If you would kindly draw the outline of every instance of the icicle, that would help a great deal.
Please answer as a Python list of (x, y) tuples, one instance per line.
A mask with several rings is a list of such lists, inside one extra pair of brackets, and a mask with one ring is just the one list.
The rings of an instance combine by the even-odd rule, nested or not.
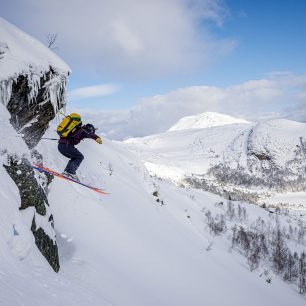
[[(29, 104), (33, 103), (36, 99), (40, 89), (41, 89), (41, 80), (45, 81), (43, 86), (45, 90), (43, 98), (44, 100), (41, 105), (50, 101), (53, 107), (55, 113), (57, 113), (61, 106), (66, 103), (66, 97), (64, 93), (64, 90), (66, 86), (67, 76), (67, 72), (63, 72), (51, 71), (44, 73), (40, 70), (30, 66), (30, 69), (22, 74), (27, 78), (29, 90), (28, 95), (28, 100)], [(0, 104), (1, 102), (6, 108), (11, 98), (12, 88), (13, 82), (17, 82), (17, 78), (11, 78), (0, 82)]]
[(66, 80), (67, 76), (62, 74), (54, 74), (52, 78), (49, 81), (44, 84), (44, 88), (46, 88), (46, 92), (45, 93), (48, 97), (53, 106), (55, 113), (57, 113), (61, 105), (66, 103), (65, 95), (63, 95), (64, 89), (66, 85)]
[(5, 80), (1, 82), (0, 83), (0, 103), (2, 103), (6, 108), (8, 104), (11, 97), (12, 89), (12, 85), (14, 80), (12, 79), (8, 79), (10, 80)]

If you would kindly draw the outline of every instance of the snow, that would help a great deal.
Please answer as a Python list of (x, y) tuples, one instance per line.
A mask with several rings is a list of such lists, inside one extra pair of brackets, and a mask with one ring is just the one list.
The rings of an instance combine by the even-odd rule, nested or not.
[[(304, 305), (305, 299), (297, 294), (297, 288), (288, 285), (270, 271), (272, 283), (268, 284), (263, 276), (263, 269), (250, 272), (244, 257), (234, 251), (229, 252), (231, 243), (226, 236), (218, 237), (210, 235), (206, 227), (204, 211), (211, 210), (214, 214), (221, 210), (215, 203), (224, 200), (219, 196), (197, 190), (179, 188), (169, 182), (151, 178), (146, 168), (136, 155), (129, 152), (126, 144), (104, 139), (102, 146), (89, 139), (82, 142), (77, 148), (86, 156), (78, 172), (83, 181), (104, 189), (111, 194), (102, 196), (78, 185), (55, 178), (50, 186), (48, 198), (54, 217), (61, 262), (61, 271), (57, 274), (52, 272), (45, 261), (32, 245), (31, 249), (25, 244), (25, 257), (18, 256), (18, 248), (11, 249), (12, 244), (6, 241), (13, 238), (13, 224), (17, 224), (16, 228), (19, 232), (24, 222), (18, 208), (19, 199), (16, 188), (5, 172), (1, 171), (1, 181), (6, 182), (7, 186), (0, 187), (1, 194), (12, 200), (0, 209), (5, 211), (1, 216), (1, 232), (6, 233), (7, 240), (0, 239), (2, 252), (0, 266), (3, 276), (0, 281), (0, 300), (3, 305), (125, 305), (188, 305), (199, 306), (206, 303), (210, 305)], [(37, 149), (43, 154), (45, 165), (60, 172), (68, 161), (57, 152), (57, 143), (42, 139)], [(268, 212), (256, 206), (241, 203), (248, 208), (250, 222), (260, 216), (266, 220), (270, 218)], [(55, 137), (54, 126), (51, 126), (45, 137)], [(158, 198), (152, 195), (153, 191), (158, 191)], [(17, 249), (17, 259), (13, 253)], [(8, 213), (16, 215), (13, 219)], [(30, 239), (23, 239), (30, 244)]]
[(14, 78), (20, 74), (26, 74), (34, 68), (42, 72), (48, 71), (50, 66), (51, 66), (63, 72), (67, 72), (71, 70), (64, 61), (48, 48), (40, 42), (0, 17), (0, 52), (2, 51), (0, 62), (0, 81)]
[(55, 74), (51, 75), (49, 81), (44, 85), (48, 89), (47, 93), (56, 111), (57, 109), (58, 94), (66, 82), (66, 78), (70, 71), (68, 65), (53, 52), (39, 41), (35, 39), (0, 17), (0, 102), (6, 106), (10, 99), (13, 81), (16, 81), (19, 75), (27, 76), (30, 89), (28, 96), (30, 102), (36, 97), (41, 84), (40, 79), (50, 70), (50, 66), (54, 70)]
[(7, 164), (7, 154), (10, 154), (14, 156), (19, 156), (20, 160), (23, 157), (29, 157), (30, 155), (28, 149), (26, 145), (19, 134), (15, 130), (12, 126), (9, 121), (10, 115), (8, 111), (4, 106), (5, 105), (0, 104), (0, 136), (1, 140), (0, 155), (0, 162)]
[(177, 122), (176, 124), (171, 127), (168, 131), (174, 131), (192, 129), (208, 128), (209, 127), (225, 125), (239, 123), (249, 123), (249, 122), (243, 119), (234, 118), (234, 117), (227, 115), (218, 113), (210, 112), (206, 112), (198, 115), (184, 117)]
[[(150, 174), (162, 177), (175, 180), (172, 176), (173, 171), (169, 172), (167, 170), (168, 166), (179, 170), (175, 174), (178, 178), (182, 177), (182, 171), (186, 174), (205, 174), (211, 166), (213, 162), (218, 161), (222, 159), (224, 150), (231, 145), (233, 140), (239, 135), (245, 134), (250, 128), (251, 124), (233, 124), (230, 128), (227, 126), (218, 126), (209, 128), (193, 130), (193, 129), (174, 131), (154, 135), (141, 138), (134, 138), (124, 141), (130, 145), (130, 149), (138, 155), (145, 162), (150, 164)], [(160, 170), (161, 168), (165, 170), (162, 173)], [(153, 164), (157, 165), (155, 170)]]

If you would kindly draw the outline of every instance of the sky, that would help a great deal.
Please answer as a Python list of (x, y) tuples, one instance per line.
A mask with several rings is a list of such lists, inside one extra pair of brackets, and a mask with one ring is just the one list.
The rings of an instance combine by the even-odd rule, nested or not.
[(46, 44), (48, 34), (56, 33), (55, 51), (72, 69), (68, 87), (68, 100), (69, 110), (85, 113), (93, 120), (99, 120), (102, 128), (116, 139), (159, 132), (167, 129), (182, 117), (208, 111), (215, 111), (255, 121), (277, 118), (286, 118), (306, 122), (306, 18), (306, 1), (302, 0), (243, 0), (98, 0), (52, 0), (0, 0), (0, 16)]

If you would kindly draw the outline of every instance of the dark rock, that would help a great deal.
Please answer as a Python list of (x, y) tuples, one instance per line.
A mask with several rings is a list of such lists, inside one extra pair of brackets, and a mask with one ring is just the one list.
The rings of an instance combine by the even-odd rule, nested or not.
[(158, 191), (154, 191), (152, 195), (156, 197), (158, 197), (159, 193), (158, 195)]
[[(15, 129), (21, 133), (26, 143), (30, 149), (34, 148), (40, 140), (48, 127), (50, 122), (56, 115), (52, 104), (48, 96), (48, 90), (46, 83), (52, 79), (56, 74), (50, 66), (50, 70), (40, 79), (40, 85), (36, 96), (33, 100), (29, 100), (30, 88), (28, 78), (27, 76), (20, 75), (15, 83), (14, 81), (12, 87), (12, 92), (7, 108), (11, 115), (11, 119), (10, 120)], [(64, 103), (64, 90), (65, 86), (64, 85), (58, 94), (59, 100), (57, 101), (58, 105), (57, 104), (58, 109), (62, 108)]]
[(60, 268), (57, 244), (53, 242), (53, 241), (44, 231), (41, 227), (37, 229), (36, 223), (35, 220), (35, 216), (33, 217), (31, 229), (35, 238), (35, 242), (38, 248), (43, 255), (47, 260), (56, 273), (57, 272), (58, 272)]
[[(21, 200), (21, 205), (19, 209), (23, 210), (29, 207), (34, 207), (36, 212), (41, 215), (46, 217), (52, 228), (54, 228), (53, 215), (47, 216), (46, 205), (49, 206), (48, 200), (44, 191), (35, 178), (32, 166), (28, 160), (24, 158), (20, 160), (16, 157), (10, 155), (8, 165), (3, 165), (10, 176), (18, 187)], [(35, 215), (34, 213), (31, 229), (33, 233), (37, 247), (50, 264), (54, 271), (58, 272), (60, 267), (59, 262), (57, 244), (46, 234), (42, 228), (36, 228)]]
[(266, 154), (265, 153), (253, 152), (249, 155), (251, 155), (255, 156), (258, 160), (262, 161), (266, 160), (268, 161), (272, 160), (272, 158)]
[(45, 205), (49, 205), (47, 198), (43, 190), (36, 180), (34, 176), (33, 168), (32, 167), (28, 160), (24, 158), (19, 163), (14, 157), (10, 157), (9, 165), (3, 165), (8, 173), (14, 181), (19, 189), (21, 199), (21, 203), (20, 210), (25, 209), (29, 207), (35, 207), (36, 212), (43, 216), (46, 215), (46, 209)]

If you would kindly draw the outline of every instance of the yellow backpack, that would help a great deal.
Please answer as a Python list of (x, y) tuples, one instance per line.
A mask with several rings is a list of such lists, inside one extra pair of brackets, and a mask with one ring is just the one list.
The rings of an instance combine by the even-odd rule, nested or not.
[(77, 126), (82, 124), (81, 120), (81, 116), (75, 113), (72, 113), (64, 118), (57, 128), (57, 132), (60, 137), (66, 137), (72, 132), (76, 129)]

